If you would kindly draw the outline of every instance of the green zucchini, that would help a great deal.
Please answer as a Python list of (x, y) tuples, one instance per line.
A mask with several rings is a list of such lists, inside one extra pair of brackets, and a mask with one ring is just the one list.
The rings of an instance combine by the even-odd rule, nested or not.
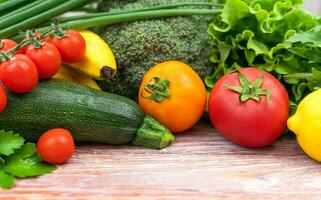
[(26, 140), (35, 141), (46, 131), (50, 129), (59, 127), (68, 129), (73, 135), (75, 141), (79, 141), (100, 142), (110, 144), (131, 144), (139, 146), (157, 149), (161, 149), (170, 145), (174, 138), (170, 131), (164, 127), (158, 122), (149, 116), (145, 115), (137, 104), (133, 101), (124, 97), (96, 90), (64, 80), (52, 79), (51, 80), (39, 82), (33, 92), (25, 94), (15, 94), (8, 91), (8, 104), (6, 110), (0, 114), (0, 129), (13, 131), (21, 134)]

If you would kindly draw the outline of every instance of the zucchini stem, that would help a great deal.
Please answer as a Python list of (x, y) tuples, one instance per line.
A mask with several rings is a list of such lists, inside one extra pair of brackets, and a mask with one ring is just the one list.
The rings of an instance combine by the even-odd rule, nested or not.
[(156, 149), (162, 149), (169, 146), (175, 139), (174, 135), (166, 128), (157, 121), (151, 117), (147, 115), (144, 119), (143, 123), (136, 133), (136, 136), (132, 142), (133, 145), (136, 146), (149, 148)]

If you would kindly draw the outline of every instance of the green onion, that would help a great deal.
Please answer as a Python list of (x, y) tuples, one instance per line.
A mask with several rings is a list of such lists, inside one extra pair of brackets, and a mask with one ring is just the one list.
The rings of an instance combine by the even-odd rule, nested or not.
[[(11, 15), (3, 19), (0, 18), (0, 29), (4, 29), (8, 27), (18, 23), (24, 20), (36, 15), (56, 6), (63, 3), (66, 0), (53, 0), (49, 1), (42, 1), (40, 4), (38, 1), (38, 4), (33, 6)], [(21, 9), (24, 7), (20, 8)]]
[[(206, 9), (184, 9), (167, 9), (132, 12), (131, 13), (125, 12), (121, 14), (116, 14), (110, 15), (110, 13), (106, 13), (106, 15), (97, 17), (93, 17), (86, 19), (81, 19), (73, 21), (70, 21), (60, 24), (61, 28), (66, 29), (72, 28), (73, 29), (84, 29), (99, 26), (106, 25), (110, 25), (118, 23), (141, 20), (155, 19), (167, 17), (183, 16), (200, 15), (214, 15), (222, 12), (220, 10)], [(16, 34), (18, 31), (12, 32), (8, 32), (0, 31), (0, 38), (5, 37)], [(42, 27), (36, 30), (42, 32), (48, 31), (49, 27)], [(24, 36), (20, 34), (11, 39), (18, 41)]]
[[(163, 10), (157, 10), (143, 11), (128, 13), (112, 15), (106, 14), (108, 15), (98, 17), (94, 17), (86, 19), (82, 19), (73, 21), (70, 21), (60, 24), (61, 27), (65, 29), (71, 28), (74, 29), (84, 29), (99, 26), (106, 25), (110, 25), (118, 23), (133, 21), (142, 20), (154, 19), (168, 17), (180, 16), (203, 15), (213, 15), (221, 12), (221, 10), (203, 9), (165, 9)], [(47, 30), (49, 27), (44, 27), (36, 30), (42, 31)], [(0, 30), (0, 37), (3, 37), (4, 33)]]
[(9, 0), (0, 0), (0, 4), (1, 4), (5, 2)]
[[(180, 3), (164, 5), (154, 6), (141, 9), (123, 10), (119, 11), (115, 11), (103, 12), (91, 14), (82, 15), (67, 17), (62, 17), (58, 18), (59, 23), (63, 23), (65, 22), (79, 20), (91, 18), (95, 17), (99, 17), (103, 16), (121, 14), (128, 13), (132, 13), (140, 11), (158, 10), (165, 9), (169, 9), (178, 7), (195, 6), (199, 6), (218, 7), (223, 6), (222, 4), (208, 3), (197, 3), (193, 2), (191, 3)], [(49, 22), (48, 22), (45, 24), (42, 25), (48, 25), (51, 23)]]
[[(9, 17), (17, 13), (21, 13), (20, 12), (30, 8), (34, 6), (39, 4), (40, 3), (44, 1), (42, 0), (36, 0), (29, 4), (27, 4), (21, 7), (10, 12), (8, 12), (5, 14), (1, 16), (0, 15), (0, 20), (4, 19), (5, 18)], [(0, 1), (1, 3), (1, 0)]]
[[(87, 2), (92, 1), (90, 0), (68, 0), (53, 8), (47, 10), (41, 13), (23, 21), (13, 25), (0, 30), (0, 38), (5, 38), (9, 36), (13, 35), (22, 30), (27, 30), (25, 29), (31, 28), (51, 18), (63, 13)], [(0, 6), (1, 8), (1, 3)]]
[(13, 8), (19, 5), (20, 4), (24, 3), (28, 3), (31, 1), (29, 0), (8, 0), (10, 1), (6, 1), (0, 4), (0, 12), (7, 11), (5, 10)]

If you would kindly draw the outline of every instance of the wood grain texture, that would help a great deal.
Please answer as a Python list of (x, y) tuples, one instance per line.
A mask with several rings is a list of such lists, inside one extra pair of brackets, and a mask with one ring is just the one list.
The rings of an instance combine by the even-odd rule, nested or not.
[(271, 146), (257, 150), (246, 149), (233, 144), (227, 141), (222, 137), (209, 125), (202, 123), (187, 133), (178, 136), (176, 142), (169, 148), (159, 151), (126, 146), (107, 146), (96, 144), (82, 144), (77, 146), (76, 154), (68, 164), (59, 166), (58, 170), (51, 174), (32, 179), (18, 180), (13, 190), (0, 190), (0, 199), (142, 199), (266, 199), (321, 199), (321, 164), (310, 159), (301, 151), (296, 142), (294, 137), (284, 136)]

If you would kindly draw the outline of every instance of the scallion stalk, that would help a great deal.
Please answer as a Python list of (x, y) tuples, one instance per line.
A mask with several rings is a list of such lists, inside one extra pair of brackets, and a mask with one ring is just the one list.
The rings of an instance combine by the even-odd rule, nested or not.
[[(191, 2), (189, 3), (179, 3), (163, 5), (148, 7), (141, 9), (124, 10), (116, 11), (103, 12), (90, 14), (80, 15), (76, 16), (64, 17), (58, 18), (59, 23), (62, 23), (70, 21), (81, 20), (96, 17), (100, 17), (110, 15), (122, 14), (127, 13), (132, 13), (142, 11), (158, 10), (165, 9), (170, 9), (179, 7), (196, 6), (216, 7), (220, 7), (224, 5), (220, 4), (210, 3), (201, 3)], [(49, 22), (43, 25), (48, 25), (51, 23)]]
[[(86, 19), (83, 19), (61, 23), (60, 26), (65, 29), (71, 28), (74, 29), (84, 29), (99, 26), (116, 24), (117, 23), (127, 22), (141, 20), (145, 20), (161, 18), (168, 17), (182, 16), (201, 15), (213, 15), (221, 12), (221, 10), (205, 9), (164, 9), (160, 10), (140, 11), (139, 12), (127, 13), (112, 15), (107, 14), (106, 16), (94, 17)], [(47, 27), (43, 27), (36, 30), (43, 31), (49, 28)], [(3, 34), (0, 30), (0, 38)]]
[(31, 1), (29, 0), (8, 0), (10, 1), (6, 1), (0, 4), (0, 12), (7, 11), (5, 10), (13, 8), (23, 3), (27, 3)]
[(15, 34), (20, 31), (25, 30), (29, 28), (32, 28), (41, 23), (48, 20), (49, 19), (72, 9), (87, 2), (89, 2), (92, 0), (69, 0), (62, 3), (53, 8), (47, 10), (39, 14), (13, 25), (0, 30), (0, 38), (5, 38)]
[[(37, 0), (35, 1), (34, 1), (31, 3), (25, 5), (10, 12), (8, 12), (5, 14), (0, 16), (0, 20), (4, 19), (5, 18), (9, 17), (17, 13), (19, 13), (34, 6), (39, 4), (40, 3), (44, 1), (42, 0)], [(1, 3), (1, 0), (0, 1)]]
[(51, 1), (47, 1), (37, 2), (39, 3), (31, 7), (24, 9), (19, 12), (17, 12), (5, 18), (1, 19), (2, 17), (0, 19), (0, 29), (4, 29), (27, 19), (31, 17), (39, 14), (47, 10), (55, 7), (64, 2), (66, 1), (64, 0), (49, 0)]

